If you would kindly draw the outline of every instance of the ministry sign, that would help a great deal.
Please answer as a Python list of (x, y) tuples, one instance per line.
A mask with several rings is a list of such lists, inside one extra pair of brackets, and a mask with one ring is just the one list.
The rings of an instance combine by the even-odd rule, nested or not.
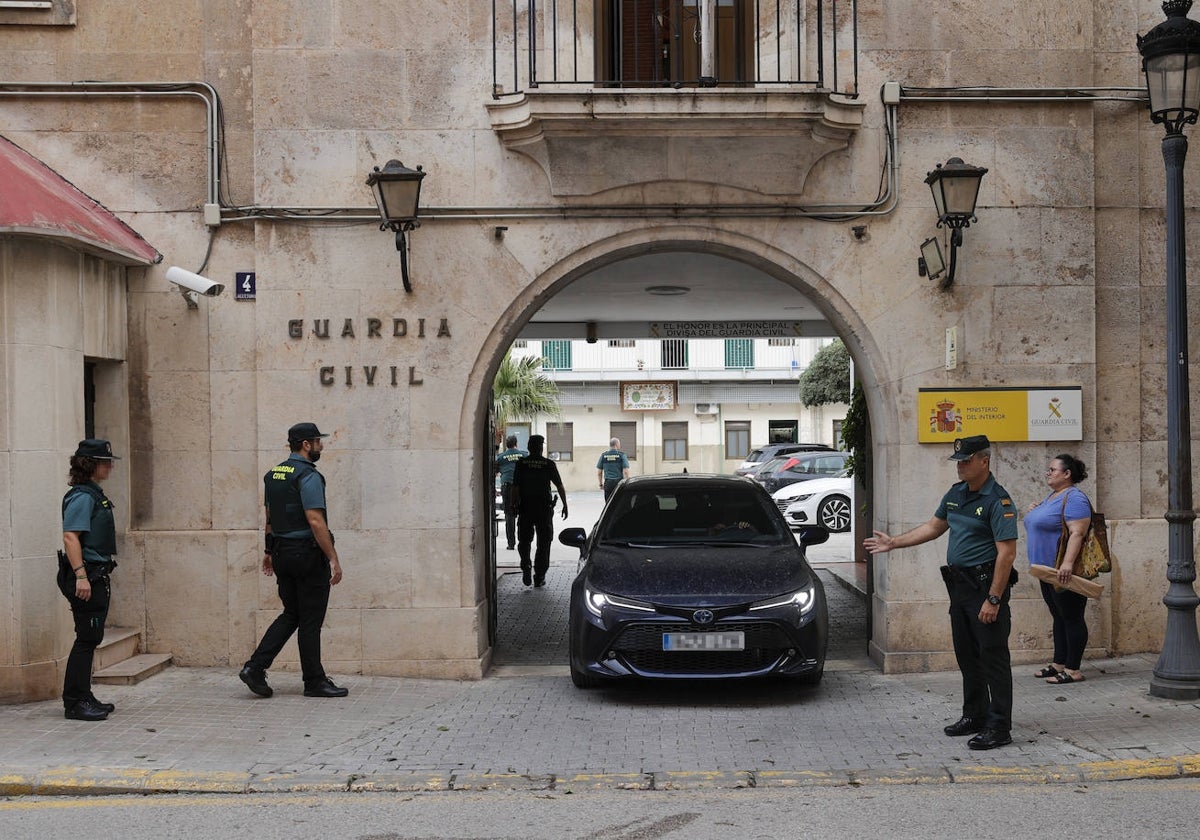
[(994, 441), (1082, 441), (1082, 411), (1081, 386), (1063, 386), (1047, 388), (918, 389), (918, 441), (924, 443), (950, 442), (959, 437), (984, 434)]

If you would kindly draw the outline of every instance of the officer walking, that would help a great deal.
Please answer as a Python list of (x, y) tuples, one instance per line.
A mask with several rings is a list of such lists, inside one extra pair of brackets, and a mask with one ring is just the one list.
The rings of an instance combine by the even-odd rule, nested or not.
[(321, 662), (321, 628), (327, 610), (331, 586), (341, 582), (342, 571), (332, 535), (328, 527), (324, 477), (314, 467), (322, 452), (324, 435), (314, 423), (298, 423), (288, 430), (290, 457), (264, 475), (264, 501), (266, 517), (265, 551), (262, 563), (263, 573), (275, 576), (283, 611), (265, 633), (257, 648), (238, 675), (254, 694), (269, 698), (273, 694), (265, 673), (291, 635), (296, 632), (305, 697), (345, 697), (349, 690), (334, 684), (326, 675)]
[(1008, 640), (1011, 628), (1010, 591), (1017, 578), (1013, 566), (1018, 532), (1015, 508), (1007, 491), (998, 484), (990, 471), (991, 443), (984, 434), (954, 440), (954, 455), (960, 481), (948, 489), (931, 520), (894, 538), (878, 530), (863, 543), (872, 555), (924, 543), (950, 532), (946, 564), (941, 570), (950, 598), (950, 614), (954, 648), (963, 683), (962, 719), (943, 728), (947, 736), (975, 735), (967, 743), (971, 750), (988, 750), (1012, 743), (1012, 676)]
[(599, 485), (603, 490), (605, 502), (609, 499), (621, 479), (629, 477), (629, 461), (624, 452), (620, 450), (621, 441), (615, 437), (610, 440), (610, 448), (599, 456), (597, 464), (598, 479)]
[(529, 454), (526, 450), (517, 449), (517, 436), (510, 435), (505, 439), (506, 449), (497, 455), (495, 462), (495, 470), (500, 474), (502, 507), (505, 517), (505, 523), (507, 542), (507, 550), (514, 550), (515, 546), (516, 520), (516, 515), (512, 505), (512, 484), (515, 467), (517, 462)]
[[(553, 483), (562, 501), (562, 518), (566, 519), (568, 515), (567, 495), (556, 464), (543, 456), (544, 436), (534, 435), (528, 439), (529, 455), (516, 462), (513, 481), (513, 508), (518, 511), (518, 550), (524, 585), (544, 586), (549, 563), (551, 543), (553, 538), (553, 516), (554, 502), (549, 489)], [(531, 568), (530, 548), (535, 534), (537, 538), (536, 554)]]

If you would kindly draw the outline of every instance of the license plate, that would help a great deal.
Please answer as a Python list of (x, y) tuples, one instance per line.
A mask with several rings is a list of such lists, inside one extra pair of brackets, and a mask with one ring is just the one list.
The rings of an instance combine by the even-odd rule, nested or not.
[(663, 633), (663, 651), (714, 651), (745, 650), (744, 631), (735, 632), (683, 633)]

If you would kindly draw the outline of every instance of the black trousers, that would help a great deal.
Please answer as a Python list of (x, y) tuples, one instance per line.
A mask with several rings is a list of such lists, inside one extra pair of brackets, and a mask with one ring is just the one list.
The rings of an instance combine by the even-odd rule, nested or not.
[(946, 583), (950, 596), (949, 610), (955, 655), (963, 681), (963, 716), (983, 720), (986, 728), (1009, 732), (1012, 727), (1013, 692), (1011, 662), (1008, 641), (1011, 629), (1010, 590), (1005, 589), (996, 622), (983, 624), (978, 616), (990, 587), (989, 582), (976, 580), (977, 588), (967, 581), (952, 579)]
[(1087, 597), (1066, 589), (1057, 592), (1052, 584), (1040, 581), (1042, 596), (1049, 608), (1052, 618), (1054, 651), (1053, 662), (1062, 664), (1068, 669), (1077, 671), (1080, 667), (1089, 636), (1085, 615)]
[(522, 572), (531, 571), (531, 547), (535, 534), (537, 539), (537, 546), (532, 562), (532, 571), (535, 581), (544, 579), (549, 566), (551, 544), (553, 537), (553, 508), (544, 512), (536, 512), (522, 511), (519, 516), (517, 529), (518, 533), (517, 546)]
[(512, 503), (512, 492), (513, 486), (511, 482), (501, 484), (501, 494), (503, 511), (505, 516), (505, 526), (507, 541), (507, 547), (513, 547), (516, 542), (516, 524), (517, 514)]
[(621, 479), (605, 479), (603, 485), (603, 497), (606, 502), (612, 495)]
[(320, 548), (311, 540), (277, 540), (272, 562), (283, 611), (267, 630), (258, 646), (246, 664), (264, 671), (268, 669), (292, 634), (296, 632), (303, 680), (306, 685), (320, 683), (326, 676), (321, 660), (321, 629), (327, 610), (330, 593), (330, 565)]
[(65, 707), (70, 707), (80, 700), (91, 697), (91, 677), (95, 650), (104, 637), (105, 625), (111, 598), (111, 587), (108, 575), (98, 575), (90, 580), (92, 592), (90, 599), (85, 601), (72, 595), (68, 596), (75, 626), (75, 639), (66, 662), (62, 698)]

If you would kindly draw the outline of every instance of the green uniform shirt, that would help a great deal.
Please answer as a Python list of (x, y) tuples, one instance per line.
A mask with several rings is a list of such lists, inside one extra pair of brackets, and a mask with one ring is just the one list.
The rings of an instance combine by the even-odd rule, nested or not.
[(623, 476), (623, 471), (629, 468), (629, 462), (627, 456), (622, 451), (615, 449), (609, 449), (601, 455), (597, 463), (597, 469), (603, 471), (603, 479), (608, 480), (620, 480)]
[(512, 482), (516, 463), (529, 455), (527, 451), (515, 448), (509, 448), (498, 454), (495, 460), (496, 469), (499, 471), (502, 484), (508, 484)]
[(955, 483), (944, 496), (934, 515), (949, 524), (949, 538), (947, 550), (947, 563), (952, 566), (971, 567), (994, 561), (997, 556), (996, 542), (1018, 539), (1016, 510), (1007, 491), (996, 482), (991, 474), (977, 492), (969, 491), (966, 481)]

